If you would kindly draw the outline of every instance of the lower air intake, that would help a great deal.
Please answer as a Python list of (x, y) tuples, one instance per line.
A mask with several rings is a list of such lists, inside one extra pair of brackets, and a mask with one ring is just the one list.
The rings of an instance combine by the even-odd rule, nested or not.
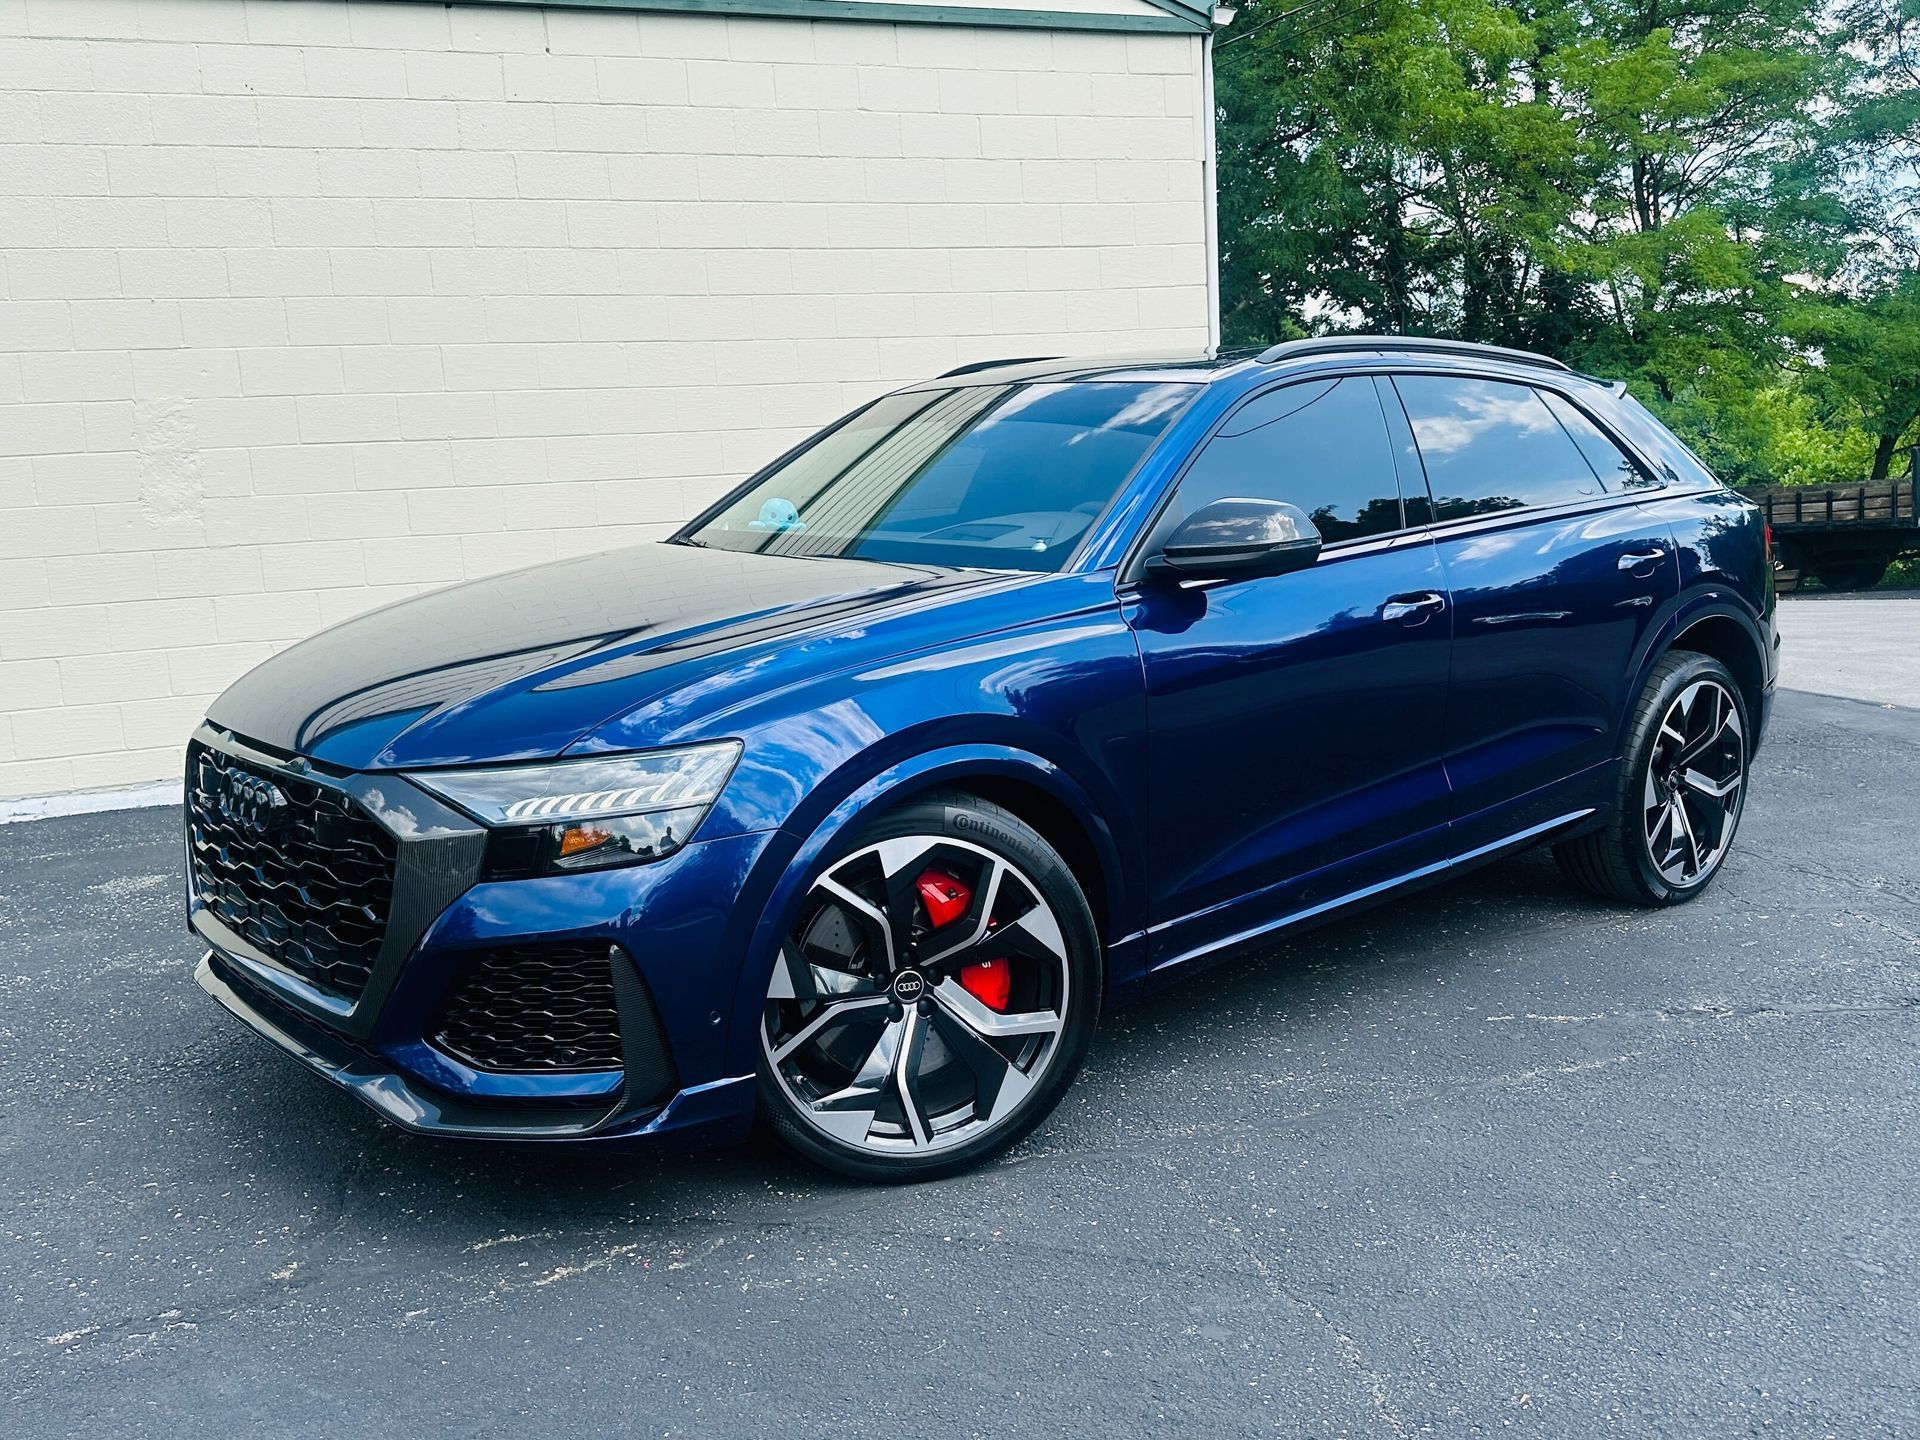
[(577, 944), (510, 946), (480, 952), (456, 982), (434, 1028), (432, 1042), (445, 1053), (486, 1072), (543, 1073), (625, 1070), (628, 1104), (662, 1100), (672, 1093), (674, 1082), (664, 1032), (650, 992), (626, 954), (602, 941)]

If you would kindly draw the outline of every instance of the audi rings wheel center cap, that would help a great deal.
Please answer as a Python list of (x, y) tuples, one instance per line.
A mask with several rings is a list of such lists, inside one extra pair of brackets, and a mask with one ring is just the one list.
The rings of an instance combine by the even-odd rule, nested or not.
[(891, 983), (891, 991), (895, 999), (903, 1004), (913, 1004), (922, 997), (926, 989), (926, 980), (918, 970), (906, 969), (896, 974)]

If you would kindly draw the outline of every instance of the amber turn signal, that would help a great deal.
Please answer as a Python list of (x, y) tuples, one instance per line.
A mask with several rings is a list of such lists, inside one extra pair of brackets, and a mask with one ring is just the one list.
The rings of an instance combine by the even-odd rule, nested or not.
[(607, 843), (614, 838), (612, 830), (603, 826), (587, 823), (566, 826), (559, 834), (558, 856), (563, 859), (589, 851)]

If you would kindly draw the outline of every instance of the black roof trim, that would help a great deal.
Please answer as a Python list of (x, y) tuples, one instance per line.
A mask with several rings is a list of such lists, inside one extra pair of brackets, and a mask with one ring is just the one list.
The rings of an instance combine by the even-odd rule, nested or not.
[(944, 372), (936, 378), (949, 378), (1007, 366), (1036, 363), (1067, 358), (1057, 355), (1001, 358), (974, 362)]
[(1571, 367), (1549, 356), (1500, 346), (1427, 337), (1401, 337), (1356, 335), (1312, 338), (1278, 343), (1261, 352), (1257, 359), (1264, 363), (1354, 351), (1396, 351), (1402, 353), (1475, 356), (1570, 373)]

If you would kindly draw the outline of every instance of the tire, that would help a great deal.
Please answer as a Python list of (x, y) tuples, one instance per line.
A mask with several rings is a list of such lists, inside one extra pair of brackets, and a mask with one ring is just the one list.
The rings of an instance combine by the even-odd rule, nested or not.
[(971, 795), (942, 792), (885, 812), (861, 827), (813, 881), (785, 938), (761, 1015), (758, 1078), (761, 1110), (775, 1134), (809, 1160), (864, 1181), (892, 1183), (934, 1179), (962, 1172), (998, 1154), (1032, 1131), (1058, 1104), (1086, 1056), (1102, 1002), (1104, 962), (1088, 903), (1067, 865), (1039, 834), (1007, 810)]
[(1603, 827), (1553, 847), (1562, 872), (1577, 886), (1603, 898), (1643, 906), (1677, 905), (1698, 897), (1719, 873), (1736, 833), (1746, 794), (1751, 729), (1739, 686), (1724, 664), (1704, 654), (1674, 650), (1658, 660), (1627, 721), (1625, 746), (1610, 813)]

